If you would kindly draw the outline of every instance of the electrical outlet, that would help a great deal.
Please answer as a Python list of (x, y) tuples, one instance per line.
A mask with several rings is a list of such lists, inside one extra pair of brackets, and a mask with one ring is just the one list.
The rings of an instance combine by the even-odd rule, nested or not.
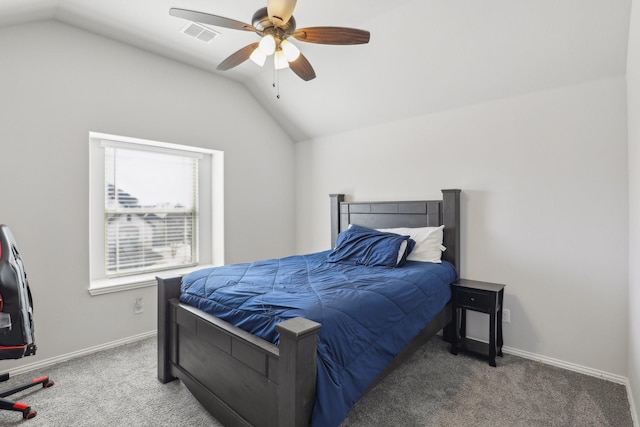
[(139, 314), (143, 313), (144, 310), (143, 299), (142, 297), (139, 297), (135, 299), (134, 308), (134, 314)]
[(505, 323), (510, 323), (510, 310), (508, 309), (503, 309), (502, 312), (502, 321)]

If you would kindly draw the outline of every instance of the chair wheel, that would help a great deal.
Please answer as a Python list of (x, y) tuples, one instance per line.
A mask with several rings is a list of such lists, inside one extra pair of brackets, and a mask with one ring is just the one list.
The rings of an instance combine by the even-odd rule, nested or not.
[(56, 383), (52, 381), (48, 381), (44, 383), (43, 384), (43, 388), (47, 388), (52, 386)]
[(35, 411), (28, 411), (23, 413), (23, 418), (24, 420), (28, 420), (34, 418), (37, 414), (37, 412)]

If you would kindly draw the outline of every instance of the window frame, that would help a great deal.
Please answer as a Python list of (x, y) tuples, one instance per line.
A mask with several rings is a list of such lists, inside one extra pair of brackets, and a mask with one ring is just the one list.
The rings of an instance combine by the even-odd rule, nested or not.
[[(155, 277), (159, 275), (181, 275), (204, 267), (224, 264), (224, 153), (220, 151), (191, 146), (95, 132), (89, 132), (90, 154), (89, 220), (89, 253), (90, 271), (89, 294), (96, 295), (156, 285)], [(107, 145), (116, 145), (135, 150), (179, 152), (201, 156), (198, 180), (199, 193), (198, 202), (199, 220), (196, 254), (197, 264), (191, 267), (167, 269), (152, 272), (107, 278), (105, 268), (105, 234), (104, 227), (105, 209), (105, 153), (103, 141), (107, 141)]]

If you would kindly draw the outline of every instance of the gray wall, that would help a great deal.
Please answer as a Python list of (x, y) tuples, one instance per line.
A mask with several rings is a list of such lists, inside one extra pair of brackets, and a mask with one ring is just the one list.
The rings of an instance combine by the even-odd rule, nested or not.
[[(462, 188), (462, 277), (507, 284), (504, 307), (511, 310), (511, 323), (504, 326), (505, 345), (523, 355), (547, 358), (550, 362), (601, 372), (623, 382), (627, 372), (628, 210), (627, 172), (626, 85), (623, 76), (412, 118), (297, 144), (297, 246), (301, 253), (329, 248), (329, 193), (344, 193), (357, 200), (440, 198), (441, 188)], [(470, 334), (487, 339), (488, 320), (479, 313), (471, 318)]]
[[(89, 132), (93, 131), (222, 150), (225, 154), (225, 211), (226, 263), (290, 255), (294, 249), (294, 144), (241, 85), (140, 50), (56, 22), (48, 21), (0, 29), (0, 180), (2, 191), (0, 199), (0, 222), (10, 226), (22, 251), (34, 296), (37, 355), (14, 362), (3, 362), (3, 370), (19, 364), (33, 363), (156, 330), (155, 287), (92, 297), (88, 293), (89, 277), (88, 196)], [(143, 297), (145, 312), (139, 315), (132, 314), (135, 297)]]
[(640, 4), (639, 0), (634, 0), (632, 4), (632, 13), (630, 23), (630, 34), (628, 48), (627, 87), (628, 105), (629, 173), (629, 217), (630, 221), (629, 232), (629, 309), (628, 373), (635, 409), (640, 408), (640, 121)]

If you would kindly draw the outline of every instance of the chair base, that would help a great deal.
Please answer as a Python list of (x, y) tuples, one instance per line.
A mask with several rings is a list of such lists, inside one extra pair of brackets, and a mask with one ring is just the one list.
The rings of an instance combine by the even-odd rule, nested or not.
[[(47, 388), (53, 386), (54, 382), (50, 380), (48, 376), (44, 376), (36, 378), (29, 382), (20, 384), (16, 386), (0, 391), (0, 410), (6, 410), (18, 412), (21, 412), (25, 421), (36, 416), (37, 412), (31, 410), (31, 407), (25, 403), (17, 401), (12, 401), (4, 398), (11, 395), (32, 387), (42, 384), (43, 388)], [(0, 377), (0, 382), (6, 381), (10, 378), (8, 374), (2, 374)]]

